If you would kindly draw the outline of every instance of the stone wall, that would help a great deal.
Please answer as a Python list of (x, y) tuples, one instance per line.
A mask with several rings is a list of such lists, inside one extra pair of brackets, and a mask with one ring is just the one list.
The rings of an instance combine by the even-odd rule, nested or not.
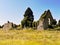
[(15, 26), (17, 26), (11, 22), (8, 21), (8, 22), (4, 24), (3, 29), (4, 30), (9, 30), (15, 27), (16, 28)]

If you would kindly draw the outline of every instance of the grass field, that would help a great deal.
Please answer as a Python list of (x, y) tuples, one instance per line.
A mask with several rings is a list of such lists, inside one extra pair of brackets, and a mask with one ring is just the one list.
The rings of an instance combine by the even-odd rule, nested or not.
[(30, 30), (32, 29), (28, 30), (0, 30), (0, 45), (60, 45), (60, 31), (55, 31), (57, 30), (53, 31), (49, 31), (45, 30), (46, 31), (41, 30), (43, 31), (35, 30)]

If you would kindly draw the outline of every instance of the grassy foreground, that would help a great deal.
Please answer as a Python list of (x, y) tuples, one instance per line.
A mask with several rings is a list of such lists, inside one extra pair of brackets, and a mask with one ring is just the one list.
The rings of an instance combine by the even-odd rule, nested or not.
[(0, 45), (60, 45), (60, 31), (50, 31), (44, 30), (46, 31), (41, 30), (43, 31), (35, 30), (33, 30), (29, 29), (31, 30), (0, 30)]

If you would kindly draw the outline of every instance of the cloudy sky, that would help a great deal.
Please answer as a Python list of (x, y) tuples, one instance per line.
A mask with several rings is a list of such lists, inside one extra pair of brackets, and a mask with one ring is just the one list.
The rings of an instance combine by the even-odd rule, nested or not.
[(0, 0), (0, 25), (1, 25), (7, 22), (8, 21), (12, 22), (16, 24), (20, 24), (20, 23), (23, 18), (24, 13), (27, 8), (30, 7), (32, 9), (34, 16), (35, 20), (34, 18), (35, 21), (39, 19), (42, 13), (46, 10), (50, 9), (53, 17), (55, 18), (53, 19), (59, 20), (60, 18), (60, 5), (59, 7), (60, 3), (60, 0)]

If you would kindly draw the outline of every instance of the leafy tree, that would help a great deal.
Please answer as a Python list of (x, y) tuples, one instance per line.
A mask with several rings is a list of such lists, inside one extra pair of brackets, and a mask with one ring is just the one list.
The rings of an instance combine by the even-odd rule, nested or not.
[(55, 18), (52, 23), (54, 25), (56, 25), (57, 22)]
[(0, 27), (1, 28), (2, 28), (1, 24)]
[(26, 11), (25, 10), (24, 18), (21, 22), (22, 26), (22, 28), (27, 27), (32, 27), (32, 25), (34, 18), (32, 10), (28, 7)]
[(58, 22), (58, 26), (60, 26), (60, 19)]

